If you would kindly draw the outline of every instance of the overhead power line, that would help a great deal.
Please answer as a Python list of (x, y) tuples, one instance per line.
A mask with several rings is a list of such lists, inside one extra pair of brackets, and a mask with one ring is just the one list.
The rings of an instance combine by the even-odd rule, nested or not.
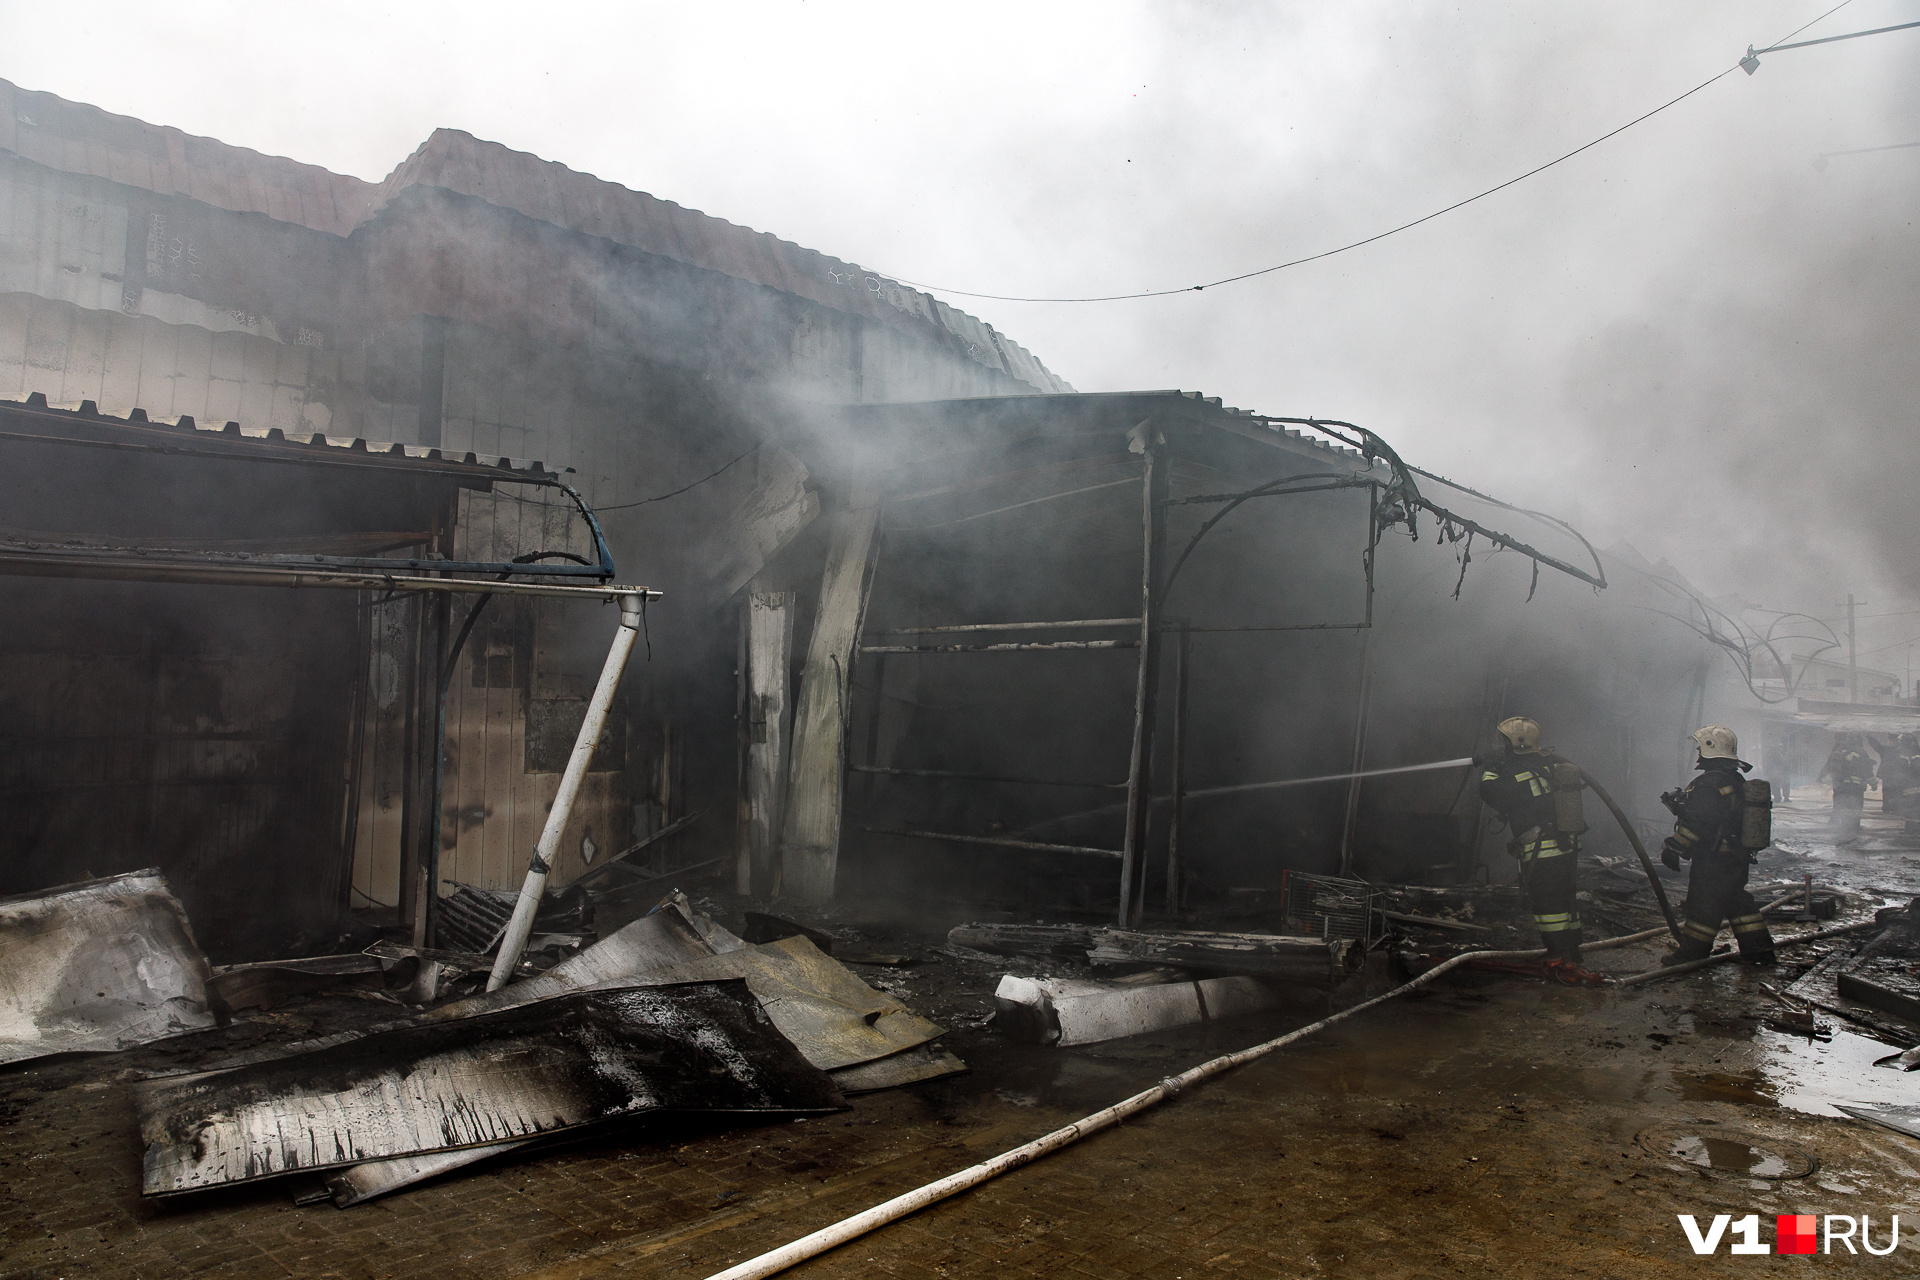
[[(1484, 199), (1568, 161), (1701, 92), (1753, 58), (1756, 52), (1750, 47), (1746, 56), (1703, 82), (1618, 127), (1530, 170), (1447, 206), (1378, 233), (1327, 250), (1270, 266), (1180, 288), (1139, 291), (1119, 294), (1059, 297), (1006, 295), (956, 289), (897, 276), (888, 277), (910, 287), (961, 297), (995, 301), (1035, 303), (1092, 303), (1159, 298), (1205, 290), (1257, 278), (1355, 250), (1404, 232)], [(1782, 38), (1763, 53), (1790, 46), (1782, 43), (1844, 8), (1852, 0), (1843, 1)]]

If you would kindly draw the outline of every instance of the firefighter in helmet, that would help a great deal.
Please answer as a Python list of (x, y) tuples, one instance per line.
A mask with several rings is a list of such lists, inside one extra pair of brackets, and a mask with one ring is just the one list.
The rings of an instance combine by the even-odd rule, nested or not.
[(1503, 720), (1496, 729), (1503, 747), (1498, 755), (1480, 760), (1480, 793), (1483, 801), (1497, 812), (1511, 834), (1507, 851), (1519, 861), (1520, 879), (1547, 952), (1548, 975), (1570, 984), (1597, 980), (1581, 966), (1581, 920), (1577, 910), (1575, 864), (1579, 833), (1562, 830), (1556, 819), (1554, 766), (1567, 763), (1540, 748), (1541, 729), (1534, 719), (1518, 716)]
[(1859, 837), (1865, 801), (1863, 796), (1875, 779), (1874, 762), (1865, 749), (1864, 736), (1857, 733), (1837, 734), (1833, 749), (1816, 780), (1831, 779), (1833, 800), (1828, 833), (1830, 838), (1843, 841)]
[(1743, 843), (1746, 802), (1745, 772), (1753, 766), (1738, 759), (1738, 739), (1732, 729), (1717, 725), (1700, 728), (1691, 736), (1698, 746), (1697, 775), (1684, 789), (1664, 793), (1661, 800), (1676, 816), (1675, 832), (1665, 840), (1660, 860), (1671, 869), (1679, 871), (1682, 860), (1691, 860), (1680, 946), (1664, 958), (1667, 965), (1705, 958), (1711, 951), (1722, 922), (1729, 921), (1743, 961), (1767, 965), (1774, 961), (1774, 941), (1746, 885), (1755, 852)]
[[(1893, 750), (1901, 762), (1902, 779), (1897, 789), (1897, 802), (1894, 807), (1894, 814), (1905, 819), (1905, 831), (1910, 834), (1920, 831), (1920, 737), (1913, 733), (1904, 733), (1896, 739)], [(1883, 777), (1883, 792), (1888, 785)]]

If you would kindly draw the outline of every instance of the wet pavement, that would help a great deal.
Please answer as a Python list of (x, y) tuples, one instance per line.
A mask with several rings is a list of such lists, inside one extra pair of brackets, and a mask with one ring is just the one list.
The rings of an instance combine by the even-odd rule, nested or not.
[[(1872, 1065), (1894, 1049), (1836, 1014), (1818, 1015), (1825, 1039), (1778, 1030), (1773, 996), (1815, 958), (1809, 953), (1769, 971), (1729, 963), (1693, 976), (1626, 989), (1572, 989), (1513, 974), (1468, 971), (1352, 1019), (1072, 1147), (795, 1269), (796, 1277), (901, 1276), (1651, 1276), (1788, 1272), (1797, 1257), (1696, 1258), (1676, 1215), (1758, 1214), (1770, 1243), (1775, 1213), (1868, 1215), (1878, 1248), (1894, 1213), (1903, 1219), (1899, 1252), (1847, 1261), (1870, 1274), (1920, 1275), (1920, 1142), (1840, 1115), (1837, 1102), (1920, 1103), (1920, 1077)], [(670, 1122), (484, 1166), (351, 1210), (293, 1206), (284, 1187), (258, 1186), (158, 1203), (138, 1198), (140, 1152), (128, 1085), (133, 1070), (185, 1063), (218, 1047), (206, 1036), (123, 1054), (42, 1062), (0, 1072), (0, 1276), (186, 1276), (493, 1277), (702, 1276), (1102, 1108), (1175, 1071), (1321, 1017), (1356, 994), (1303, 993), (1291, 1009), (1066, 1051), (1011, 1043), (985, 1022), (997, 975), (1050, 967), (943, 951), (940, 930), (885, 928), (851, 919), (829, 922), (853, 943), (913, 952), (918, 964), (856, 971), (952, 1029), (947, 1043), (974, 1068), (964, 1076), (856, 1099), (846, 1114), (799, 1123), (731, 1130)], [(1824, 796), (1806, 789), (1777, 818), (1781, 847), (1762, 857), (1756, 884), (1813, 874), (1859, 902), (1850, 916), (1920, 894), (1920, 850), (1871, 812), (1862, 843), (1839, 848), (1820, 834)], [(217, 1033), (226, 1048), (392, 1016), (390, 1004), (310, 999)], [(1621, 880), (1591, 906), (1629, 926), (1651, 912)], [(1659, 942), (1592, 955), (1615, 974), (1652, 968), (1664, 948)], [(1493, 946), (1505, 926), (1482, 912)]]

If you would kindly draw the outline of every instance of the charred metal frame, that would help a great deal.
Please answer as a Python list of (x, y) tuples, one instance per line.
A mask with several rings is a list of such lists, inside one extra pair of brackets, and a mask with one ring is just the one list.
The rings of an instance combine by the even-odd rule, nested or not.
[[(859, 657), (945, 653), (1056, 652), (1139, 649), (1127, 780), (1123, 783), (1084, 783), (854, 764), (848, 772), (881, 777), (921, 777), (1031, 785), (1126, 790), (1125, 835), (1120, 850), (896, 827), (857, 826), (871, 834), (989, 847), (1117, 859), (1120, 863), (1118, 922), (1124, 927), (1140, 922), (1146, 898), (1146, 860), (1152, 831), (1154, 742), (1157, 734), (1163, 634), (1175, 633), (1173, 780), (1165, 909), (1176, 915), (1181, 902), (1179, 835), (1184, 814), (1186, 718), (1191, 634), (1254, 631), (1362, 630), (1372, 627), (1373, 551), (1377, 543), (1380, 479), (1323, 471), (1285, 477), (1241, 493), (1169, 498), (1173, 454), (1159, 425), (1150, 418), (1135, 429), (1141, 453), (1141, 613), (1128, 618), (962, 624), (889, 629), (879, 634), (889, 637), (1079, 629), (1139, 629), (1135, 638), (939, 645), (865, 644), (855, 647)], [(1358, 623), (1268, 624), (1196, 626), (1187, 618), (1169, 624), (1163, 617), (1165, 602), (1177, 574), (1205, 534), (1234, 509), (1250, 499), (1350, 488), (1367, 488), (1370, 496), (1365, 564), (1365, 617)], [(1206, 503), (1224, 505), (1192, 538), (1170, 570), (1166, 567), (1167, 513), (1172, 506)], [(941, 494), (989, 482), (980, 481), (901, 496), (903, 500)], [(1050, 500), (1043, 497), (979, 514), (996, 514)], [(1127, 480), (1077, 488), (1057, 497), (1113, 487)]]
[[(1364, 761), (1372, 678), (1375, 563), (1380, 535), (1397, 524), (1414, 531), (1415, 513), (1426, 510), (1446, 527), (1485, 538), (1498, 549), (1512, 549), (1542, 564), (1601, 589), (1607, 585), (1597, 554), (1591, 573), (1445, 508), (1423, 495), (1414, 476), (1425, 477), (1510, 511), (1545, 520), (1592, 548), (1566, 521), (1514, 506), (1404, 463), (1375, 433), (1340, 420), (1239, 415), (1250, 425), (1277, 432), (1289, 423), (1322, 432), (1350, 446), (1369, 471), (1384, 461), (1384, 476), (1324, 469), (1288, 475), (1241, 492), (1168, 497), (1173, 452), (1166, 439), (1173, 423), (1151, 415), (1131, 433), (1142, 462), (1141, 614), (1137, 617), (1047, 622), (977, 623), (891, 629), (878, 634), (890, 637), (1053, 630), (1138, 628), (1138, 638), (968, 644), (860, 644), (858, 656), (1101, 650), (1139, 648), (1128, 777), (1124, 784), (1083, 783), (927, 769), (900, 769), (853, 763), (847, 771), (874, 777), (920, 777), (1042, 786), (1126, 789), (1126, 826), (1121, 850), (922, 830), (910, 827), (857, 827), (873, 834), (991, 847), (1116, 858), (1120, 861), (1118, 923), (1136, 925), (1143, 914), (1153, 805), (1153, 749), (1157, 731), (1162, 635), (1174, 634), (1171, 777), (1165, 910), (1177, 916), (1183, 904), (1181, 832), (1186, 799), (1187, 704), (1191, 636), (1205, 633), (1346, 630), (1368, 633), (1362, 651), (1352, 753), (1356, 772)], [(1183, 565), (1207, 533), (1242, 503), (1259, 498), (1363, 488), (1368, 492), (1366, 539), (1363, 553), (1364, 611), (1361, 621), (1293, 624), (1196, 625), (1188, 618), (1169, 622), (1163, 616), (1168, 595)], [(1172, 505), (1219, 505), (1168, 568), (1166, 541), (1167, 512)], [(1104, 459), (1090, 458), (973, 479), (900, 495), (895, 502), (949, 494)], [(1345, 796), (1340, 851), (1342, 875), (1350, 874), (1362, 787), (1355, 778)], [(916, 528), (937, 528), (1123, 483), (1109, 481)]]

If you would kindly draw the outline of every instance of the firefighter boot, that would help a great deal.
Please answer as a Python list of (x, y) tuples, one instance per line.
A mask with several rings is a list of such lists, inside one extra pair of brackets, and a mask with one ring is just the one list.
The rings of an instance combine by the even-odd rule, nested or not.
[(1774, 941), (1762, 916), (1756, 912), (1735, 918), (1730, 922), (1743, 962), (1758, 965), (1770, 965), (1775, 963)]
[(1581, 931), (1577, 926), (1572, 929), (1549, 932), (1542, 935), (1549, 954), (1545, 962), (1545, 972), (1550, 979), (1569, 985), (1599, 985), (1605, 982), (1604, 977), (1584, 968), (1581, 962)]
[(1662, 967), (1668, 967), (1706, 958), (1711, 952), (1718, 929), (1688, 918), (1681, 922), (1679, 947), (1663, 956)]

